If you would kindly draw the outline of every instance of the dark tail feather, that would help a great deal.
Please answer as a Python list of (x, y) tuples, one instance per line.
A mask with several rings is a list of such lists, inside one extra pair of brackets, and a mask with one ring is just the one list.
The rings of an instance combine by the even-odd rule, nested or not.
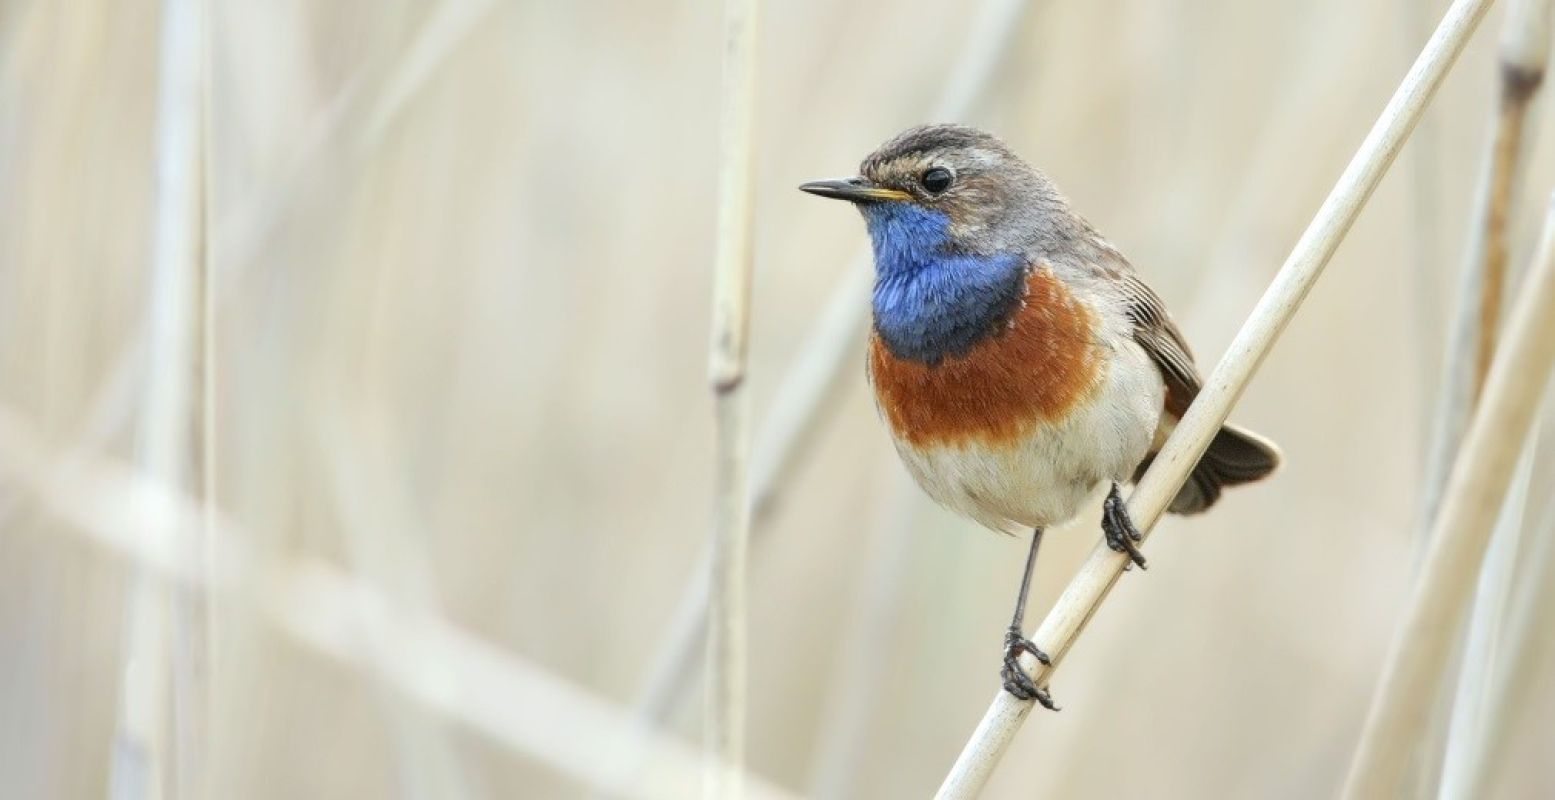
[[(1218, 501), (1222, 488), (1258, 480), (1272, 473), (1281, 464), (1280, 450), (1270, 441), (1250, 431), (1226, 424), (1218, 433), (1169, 507), (1170, 513), (1191, 514), (1203, 511)], [(1141, 477), (1155, 457), (1152, 453), (1135, 472), (1135, 480)]]

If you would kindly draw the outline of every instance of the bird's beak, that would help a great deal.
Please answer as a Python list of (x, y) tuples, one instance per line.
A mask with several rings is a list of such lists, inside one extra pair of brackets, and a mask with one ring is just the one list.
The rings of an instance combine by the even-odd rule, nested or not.
[(846, 200), (854, 203), (888, 201), (900, 201), (912, 199), (912, 195), (903, 191), (875, 186), (863, 178), (856, 177), (844, 179), (814, 181), (802, 184), (798, 189), (823, 197)]

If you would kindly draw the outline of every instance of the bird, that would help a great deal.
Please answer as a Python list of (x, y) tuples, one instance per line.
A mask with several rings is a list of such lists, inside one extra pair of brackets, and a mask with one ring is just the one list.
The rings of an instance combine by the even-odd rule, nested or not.
[[(861, 212), (870, 238), (875, 272), (866, 363), (878, 410), (906, 470), (934, 501), (997, 532), (1032, 533), (1012, 622), (1005, 632), (1000, 673), (1005, 691), (1057, 711), (1047, 687), (1038, 687), (1017, 661), (1023, 652), (1048, 665), (1051, 658), (1022, 633), (1025, 604), (1044, 530), (1074, 518), (1105, 485), (1101, 524), (1106, 543), (1143, 570), (1147, 565), (1119, 486), (1138, 481), (1203, 385), (1186, 340), (1159, 298), (1119, 250), (1078, 214), (1052, 181), (991, 133), (955, 123), (910, 127), (864, 158), (855, 177), (803, 183), (802, 192), (850, 202)], [(1228, 423), (1218, 431), (1167, 510), (1181, 515), (1202, 512), (1218, 501), (1223, 488), (1266, 478), (1282, 463), (1281, 451), (1270, 439)]]

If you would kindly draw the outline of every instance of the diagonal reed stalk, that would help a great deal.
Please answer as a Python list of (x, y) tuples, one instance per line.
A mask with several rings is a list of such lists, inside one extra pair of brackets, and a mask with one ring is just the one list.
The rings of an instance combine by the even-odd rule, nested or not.
[(711, 798), (742, 798), (747, 681), (747, 579), (750, 512), (747, 473), (750, 403), (746, 379), (752, 258), (752, 186), (757, 14), (757, 0), (726, 0), (716, 261), (714, 268), (712, 335), (709, 369), (716, 419), (716, 449), (710, 592), (708, 603), (710, 630), (707, 643), (708, 683), (705, 736), (708, 768), (704, 793)]
[[(1456, 0), (1445, 16), (1220, 362), (1205, 382), (1204, 388), (1129, 499), (1129, 512), (1147, 536), (1227, 416), (1248, 381), (1300, 305), (1386, 171), (1492, 0)], [(1031, 638), (1052, 657), (1053, 666), (1041, 666), (1028, 656), (1021, 662), (1039, 685), (1046, 683), (1123, 572), (1129, 558), (1102, 545), (1094, 551)], [(970, 798), (980, 793), (1033, 705), (1000, 690), (939, 789), (938, 798)]]
[(1343, 790), (1347, 799), (1394, 796), (1441, 681), (1480, 569), (1496, 516), (1555, 363), (1555, 207), (1551, 205), (1537, 255), (1508, 326), (1504, 344), (1493, 360), (1483, 393), (1450, 476), (1444, 502), (1432, 531), (1425, 560), (1391, 649)]
[[(317, 561), (281, 561), (244, 546), (274, 537), (240, 529), (218, 511), (210, 515), (197, 500), (127, 464), (75, 448), (58, 452), (10, 409), (0, 405), (0, 481), (70, 532), (137, 567), (150, 580), (176, 583), (221, 596), (231, 607), (249, 609), (286, 638), (361, 673), (377, 675), (408, 701), (579, 781), (594, 780), (606, 753), (628, 746), (644, 748), (649, 769), (608, 789), (624, 797), (658, 800), (682, 800), (695, 792), (704, 772), (704, 759), (696, 749), (669, 735), (639, 732), (626, 711), (566, 679), (463, 630), (435, 614), (410, 608), (374, 585)], [(793, 795), (755, 775), (745, 777), (746, 791), (752, 800), (793, 800)], [(193, 544), (207, 533), (218, 540), (216, 569), (206, 569)], [(215, 527), (201, 531), (207, 517)]]
[[(204, 0), (167, 0), (162, 5), (156, 142), (155, 203), (150, 253), (148, 367), (137, 448), (139, 466), (150, 479), (179, 491), (187, 485), (196, 448), (193, 380), (200, 370), (202, 268), (204, 264), (204, 44), (207, 11)], [(125, 605), (123, 663), (110, 775), (110, 795), (123, 800), (198, 793), (207, 706), (205, 612), (200, 595), (183, 591), (170, 596), (163, 584), (142, 568), (133, 575)], [(188, 555), (203, 563), (204, 547), (195, 540)]]
[[(1508, 736), (1523, 726), (1528, 715), (1539, 713), (1539, 705), (1527, 701), (1547, 687), (1548, 666), (1555, 657), (1555, 627), (1547, 622), (1548, 609), (1555, 607), (1555, 504), (1546, 500), (1543, 510), (1524, 532), (1523, 545), (1516, 554), (1513, 587), (1497, 642), (1500, 658), (1483, 696), (1483, 718), (1472, 739), (1465, 742), (1465, 753), (1450, 751), (1448, 764), (1444, 766), (1440, 799), (1455, 800), (1462, 798), (1494, 797), (1495, 781), (1511, 774), (1508, 763), (1516, 758), (1517, 748), (1509, 747)], [(1549, 420), (1552, 410), (1547, 397), (1543, 417)]]
[(1509, 640), (1506, 622), (1517, 582), (1519, 559), (1526, 549), (1523, 540), (1538, 434), (1537, 421), (1526, 441), (1499, 515), (1476, 583), (1468, 625), (1461, 648), (1462, 660), (1455, 686), (1444, 681), (1438, 696), (1450, 699), (1450, 707), (1439, 710), (1449, 720), (1442, 731), (1428, 731), (1425, 737), (1438, 737), (1446, 743), (1440, 750), (1420, 748), (1419, 754), (1443, 753), (1438, 769), (1430, 771), (1438, 776), (1438, 796), (1442, 798), (1470, 798), (1482, 795), (1471, 788), (1482, 780), (1492, 730), (1503, 722), (1497, 716), (1506, 710), (1497, 695), (1512, 667), (1507, 656), (1517, 645)]
[(1525, 130), (1529, 107), (1544, 77), (1548, 57), (1550, 12), (1548, 0), (1511, 0), (1501, 47), (1501, 85), (1500, 102), (1490, 156), (1488, 198), (1481, 226), (1484, 283), (1479, 293), (1479, 327), (1475, 361), (1474, 382), (1476, 398), (1482, 392), (1493, 359), (1506, 282), (1509, 230), (1517, 197), (1516, 182), (1525, 153)]
[[(868, 299), (872, 284), (871, 256), (867, 244), (851, 261), (777, 391), (770, 410), (756, 437), (751, 468), (753, 542), (761, 543), (766, 521), (779, 495), (814, 442), (825, 419), (844, 392), (848, 381), (858, 375), (856, 360), (866, 332)], [(661, 723), (670, 716), (694, 681), (698, 648), (705, 636), (710, 555), (704, 551), (691, 575), (649, 670), (640, 702), (643, 717), (650, 723)], [(931, 119), (954, 120), (965, 116), (982, 94), (1015, 38), (1020, 17), (1029, 8), (1029, 0), (985, 0), (969, 28), (964, 49), (932, 110)]]
[(1526, 158), (1526, 126), (1529, 109), (1543, 78), (1548, 58), (1550, 13), (1548, 0), (1514, 0), (1509, 5), (1500, 45), (1499, 99), (1477, 192), (1454, 314), (1440, 393), (1442, 401), (1434, 420), (1421, 513), (1421, 530), (1429, 530), (1465, 427), (1483, 385), (1494, 349), (1505, 291), (1509, 228), (1517, 207), (1517, 177)]
[[(1416, 527), (1419, 545), (1416, 556), (1424, 553), (1451, 466), (1469, 418), (1481, 390), (1500, 321), (1500, 308), (1505, 292), (1509, 229), (1521, 206), (1517, 183), (1526, 159), (1526, 116), (1545, 72), (1549, 45), (1549, 0), (1511, 0), (1505, 17), (1500, 44), (1499, 96), (1494, 104), (1490, 134), (1471, 214), (1469, 234), (1436, 397), (1441, 398), (1431, 420)], [(1453, 694), (1445, 685), (1435, 699), (1426, 737), (1419, 747), (1414, 792), (1423, 793), (1438, 783), (1443, 762), (1433, 757), (1447, 747), (1453, 718), (1470, 711), (1453, 709)], [(1478, 674), (1487, 653), (1465, 650), (1462, 672), (1465, 681)], [(1464, 747), (1462, 731), (1451, 734), (1453, 747)], [(1493, 551), (1513, 546), (1498, 535)], [(1490, 595), (1499, 591), (1494, 582), (1481, 584)], [(1458, 696), (1471, 699), (1483, 695), (1473, 692)], [(1473, 619), (1494, 624), (1477, 613)], [(1488, 594), (1484, 602), (1496, 603)]]

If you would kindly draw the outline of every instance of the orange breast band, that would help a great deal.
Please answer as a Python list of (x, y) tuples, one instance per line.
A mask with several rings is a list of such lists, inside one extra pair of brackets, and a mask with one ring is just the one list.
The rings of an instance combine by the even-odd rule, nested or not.
[(1061, 281), (1046, 268), (1038, 268), (1028, 276), (1026, 296), (1009, 327), (975, 346), (964, 358), (944, 360), (934, 366), (895, 357), (878, 337), (870, 337), (869, 368), (879, 404), (897, 436), (914, 445), (956, 444), (976, 439), (995, 445), (1017, 439), (1035, 423), (1056, 421), (1076, 407), (1095, 387), (1101, 366), (1093, 339), (1094, 317), (1090, 309), (1074, 298)]

